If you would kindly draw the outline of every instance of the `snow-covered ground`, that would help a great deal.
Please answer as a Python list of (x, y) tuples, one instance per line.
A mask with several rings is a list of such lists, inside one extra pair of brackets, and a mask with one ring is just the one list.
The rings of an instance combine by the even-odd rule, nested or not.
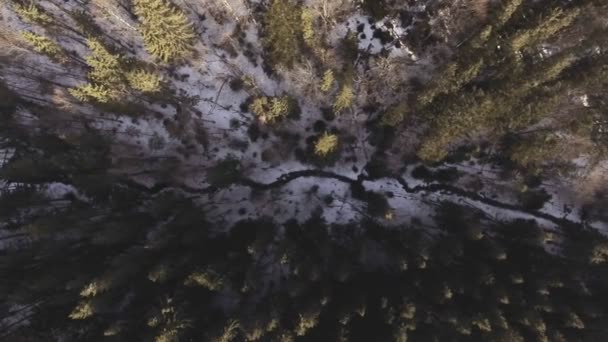
[[(119, 113), (102, 113), (92, 106), (79, 103), (64, 93), (66, 89), (86, 82), (87, 70), (83, 67), (66, 67), (41, 56), (20, 49), (21, 62), (2, 71), (1, 78), (19, 94), (33, 97), (32, 101), (41, 105), (62, 105), (66, 112), (76, 112), (91, 118), (93, 126), (112, 135), (119, 164), (116, 171), (134, 175), (141, 167), (138, 157), (152, 164), (162, 158), (177, 158), (187, 167), (172, 176), (187, 187), (202, 189), (208, 187), (207, 170), (227, 158), (238, 160), (245, 177), (253, 181), (268, 184), (291, 172), (320, 168), (296, 159), (295, 148), (306, 149), (305, 139), (320, 133), (314, 130), (315, 123), (325, 121), (320, 108), (328, 105), (324, 99), (293, 94), (294, 89), (283, 77), (269, 75), (263, 67), (262, 48), (259, 29), (248, 16), (250, 9), (243, 5), (224, 8), (230, 15), (219, 22), (213, 15), (195, 16), (194, 9), (189, 14), (201, 38), (196, 46), (195, 59), (174, 68), (159, 66), (169, 87), (174, 90), (181, 103), (139, 102), (148, 112), (135, 117)], [(271, 217), (282, 223), (292, 218), (303, 220), (320, 210), (326, 222), (339, 224), (357, 221), (365, 212), (365, 204), (352, 198), (349, 184), (332, 178), (301, 177), (277, 188), (261, 191), (237, 184), (209, 193), (202, 200), (210, 218), (229, 224), (244, 218)], [(424, 192), (408, 193), (395, 179), (380, 179), (363, 183), (367, 190), (387, 194), (392, 213), (386, 224), (399, 226), (416, 218), (426, 224), (432, 224), (433, 205), (442, 201), (452, 201), (476, 208), (499, 220), (534, 217), (529, 214), (498, 208), (461, 196), (439, 192)], [(416, 56), (405, 42), (412, 25), (395, 18), (372, 19), (357, 12), (336, 25), (330, 33), (329, 42), (337, 46), (348, 33), (355, 33), (361, 54), (378, 55), (385, 51), (388, 58), (405, 59), (422, 64), (429, 56)], [(326, 130), (335, 129), (342, 136), (355, 137), (355, 148), (343, 148), (341, 157), (334, 163), (321, 168), (326, 171), (355, 180), (363, 171), (375, 149), (367, 140), (368, 132), (361, 128), (369, 117), (358, 106), (326, 123)], [(299, 120), (287, 120), (269, 128), (259, 123), (263, 138), (252, 141), (247, 130), (257, 119), (252, 113), (242, 110), (240, 106), (256, 93), (272, 96), (291, 95), (298, 99), (301, 114)], [(94, 6), (90, 8), (106, 15), (95, 16), (96, 24), (117, 38), (117, 43), (128, 48), (129, 56), (152, 62), (137, 34), (132, 34), (138, 24), (120, 8)], [(515, 204), (514, 181), (500, 179), (495, 170), (488, 166), (462, 163), (452, 165), (466, 176), (481, 179), (484, 186), (483, 194), (505, 204)], [(558, 218), (563, 217), (576, 222), (580, 221), (579, 206), (566, 188), (542, 186), (553, 198), (540, 211)], [(45, 31), (25, 23), (6, 6), (2, 6), (1, 13), (7, 27), (15, 31), (34, 30), (40, 34)], [(237, 27), (243, 32), (243, 42), (254, 55), (247, 56), (237, 49), (236, 56), (220, 47), (227, 41), (235, 44), (231, 35)], [(82, 58), (89, 53), (84, 43), (72, 34), (65, 34), (57, 41), (64, 47)], [(45, 2), (44, 7), (68, 25), (76, 25), (62, 10), (75, 10), (79, 5), (70, 2), (60, 6)], [(61, 184), (49, 184), (48, 191), (51, 196), (61, 196), (77, 190)], [(236, 79), (248, 79), (255, 89), (232, 89), (229, 83)], [(413, 165), (402, 176), (411, 188), (428, 184), (410, 176)], [(158, 181), (153, 174), (134, 176), (136, 180), (151, 187)], [(299, 136), (298, 142), (289, 147), (278, 133)], [(52, 77), (52, 91), (42, 91), (38, 80)], [(23, 120), (42, 120), (41, 115), (23, 110)], [(181, 132), (171, 132), (166, 121), (179, 121)], [(199, 131), (203, 131), (208, 142), (208, 147), (195, 138)], [(262, 156), (268, 151), (281, 155), (264, 161)], [(555, 224), (536, 218), (543, 226), (551, 227)], [(598, 228), (607, 229), (603, 223), (593, 223)], [(185, 144), (193, 147), (184, 154)], [(418, 7), (409, 9), (413, 12), (424, 10)]]

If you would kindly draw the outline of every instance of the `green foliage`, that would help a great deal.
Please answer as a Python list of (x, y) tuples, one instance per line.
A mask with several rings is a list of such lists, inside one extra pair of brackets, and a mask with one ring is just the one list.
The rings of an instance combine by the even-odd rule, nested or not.
[(115, 98), (115, 93), (106, 87), (102, 85), (85, 84), (80, 86), (75, 87), (68, 90), (70, 94), (80, 101), (84, 102), (88, 102), (92, 101), (100, 103), (107, 103), (112, 102)]
[(333, 152), (337, 149), (338, 145), (338, 136), (334, 134), (324, 133), (317, 141), (314, 148), (315, 150), (315, 154), (319, 156), (324, 157)]
[(212, 270), (206, 270), (194, 272), (189, 275), (185, 281), (185, 285), (194, 286), (201, 286), (206, 288), (212, 291), (216, 291), (221, 289), (223, 285), (223, 280), (221, 276)]
[(302, 29), (301, 22), (302, 16), (300, 7), (296, 5), (290, 0), (272, 0), (269, 10), (264, 16), (265, 30), (264, 44), (268, 51), (272, 63), (281, 64), (290, 67), (299, 60), (301, 55), (300, 40), (302, 36)]
[(510, 155), (512, 161), (525, 168), (538, 169), (544, 161), (550, 160), (559, 156), (561, 151), (559, 142), (560, 138), (553, 135), (538, 135), (522, 141), (513, 147)]
[(49, 57), (54, 60), (59, 60), (65, 57), (65, 53), (62, 47), (47, 37), (45, 36), (30, 32), (26, 31), (21, 34), (25, 41), (27, 41), (33, 48), (37, 52), (43, 54)]
[(303, 8), (301, 11), (302, 32), (303, 40), (310, 47), (316, 47), (318, 42), (315, 37), (315, 16), (313, 11), (309, 8)]
[(319, 313), (307, 313), (309, 314), (300, 315), (296, 327), (295, 332), (297, 336), (305, 336), (309, 330), (313, 328), (318, 324), (319, 318)]
[(104, 85), (112, 88), (124, 84), (123, 64), (121, 56), (110, 52), (99, 40), (90, 38), (87, 41), (91, 54), (84, 59), (91, 68), (91, 72), (89, 74), (90, 79), (95, 83)]
[(227, 324), (223, 329), (222, 333), (216, 338), (212, 339), (213, 342), (230, 342), (234, 341), (237, 336), (239, 332), (239, 330), (238, 332), (240, 326), (238, 321), (236, 320), (230, 320)]
[(96, 296), (101, 293), (106, 291), (110, 288), (110, 284), (105, 281), (101, 280), (97, 280), (90, 283), (84, 287), (80, 293), (81, 298), (82, 297), (92, 297)]
[(96, 39), (90, 38), (87, 41), (91, 54), (85, 58), (91, 69), (89, 76), (91, 83), (69, 89), (70, 93), (79, 100), (84, 102), (91, 101), (102, 103), (108, 103), (117, 99), (120, 93), (125, 91), (125, 83), (122, 56), (111, 53), (101, 42)]
[(111, 52), (103, 43), (96, 39), (90, 38), (87, 41), (91, 53), (85, 59), (91, 70), (89, 74), (90, 83), (70, 89), (70, 93), (80, 101), (92, 101), (100, 103), (108, 103), (116, 101), (123, 95), (128, 93), (129, 89), (135, 90), (148, 94), (158, 93), (161, 89), (161, 79), (157, 74), (141, 69), (129, 69), (121, 55)]
[(457, 63), (452, 63), (448, 65), (442, 73), (441, 77), (437, 78), (433, 83), (429, 85), (423, 93), (419, 96), (418, 101), (423, 105), (428, 105), (439, 95), (452, 93), (460, 88), (469, 82), (478, 75), (484, 63), (482, 59), (470, 65), (461, 65)]
[[(474, 139), (481, 136), (496, 139), (502, 134), (519, 130), (534, 124), (557, 111), (568, 91), (567, 83), (557, 83), (565, 72), (575, 66), (580, 57), (576, 49), (567, 48), (550, 57), (534, 59), (521, 53), (534, 48), (572, 24), (582, 13), (581, 7), (554, 8), (547, 10), (548, 16), (540, 15), (527, 19), (525, 23), (518, 22), (523, 14), (521, 0), (506, 1), (493, 15), (494, 20), (469, 42), (464, 44), (452, 62), (448, 63), (432, 81), (427, 84), (417, 97), (417, 104), (409, 111), (415, 113), (431, 124), (431, 128), (418, 150), (418, 156), (424, 160), (437, 161), (447, 157), (448, 147), (468, 139)], [(505, 45), (515, 54), (508, 56), (501, 52)], [(487, 87), (479, 87), (475, 84), (481, 80)], [(507, 25), (515, 21), (518, 25)], [(392, 123), (399, 121), (399, 115)]]
[(566, 11), (559, 9), (554, 9), (548, 18), (541, 18), (538, 25), (531, 28), (522, 30), (516, 33), (511, 39), (510, 44), (512, 51), (517, 52), (521, 50), (525, 47), (540, 43), (546, 40), (561, 30), (571, 25), (581, 12), (577, 7)]
[(503, 5), (498, 11), (494, 25), (498, 27), (502, 26), (509, 21), (515, 12), (522, 6), (523, 0), (506, 0)]
[[(589, 139), (568, 139), (575, 133), (585, 134), (604, 114), (607, 72), (604, 45), (571, 37), (550, 56), (536, 52), (535, 41), (514, 54), (509, 50), (513, 36), (537, 26), (537, 7), (548, 13), (561, 1), (526, 2), (504, 0), (493, 26), (487, 26), (475, 40), (453, 48), (454, 56), (431, 82), (395, 90), (394, 97), (365, 93), (369, 85), (362, 77), (368, 61), (363, 52), (358, 63), (337, 54), (327, 64), (310, 66), (311, 88), (336, 96), (335, 112), (349, 110), (395, 128), (380, 127), (368, 141), (375, 150), (371, 156), (354, 146), (340, 161), (357, 164), (371, 160), (357, 178), (342, 174), (345, 164), (330, 170), (319, 169), (336, 158), (341, 146), (367, 137), (363, 126), (351, 126), (349, 118), (334, 118), (323, 108), (323, 120), (314, 116), (275, 127), (260, 127), (254, 119), (248, 131), (252, 140), (266, 139), (264, 150), (318, 165), (281, 175), (258, 168), (259, 152), (242, 148), (237, 155), (219, 159), (225, 150), (200, 151), (193, 139), (197, 129), (210, 128), (209, 137), (217, 133), (195, 109), (189, 98), (150, 104), (155, 109), (163, 103), (176, 106), (178, 120), (159, 112), (158, 119), (168, 127), (177, 120), (198, 125), (178, 142), (164, 142), (161, 134), (132, 131), (140, 119), (120, 123), (112, 114), (87, 112), (85, 117), (18, 97), (0, 83), (0, 158), (0, 216), (1, 228), (0, 287), (8, 317), (21, 309), (27, 320), (5, 328), (1, 336), (8, 341), (44, 341), (57, 335), (67, 340), (158, 341), (431, 341), (602, 341), (608, 334), (606, 314), (608, 246), (606, 237), (592, 230), (606, 202), (599, 196), (591, 198), (596, 208), (581, 210), (581, 223), (540, 210), (546, 199), (543, 178), (529, 180), (548, 159), (570, 161), (576, 142), (596, 147)], [(412, 138), (396, 130), (405, 120), (422, 141), (419, 155), (427, 160), (441, 160), (459, 141), (489, 141), (488, 147), (462, 154), (479, 156), (479, 162), (498, 149), (505, 172), (527, 186), (523, 194), (512, 193), (508, 198), (520, 201), (522, 208), (474, 192), (468, 185), (475, 177), (459, 179), (455, 168), (416, 168), (411, 175), (425, 181), (410, 187), (397, 175), (407, 170), (399, 163), (408, 145), (384, 149), (386, 138), (402, 144)], [(69, 90), (77, 98), (104, 103), (117, 101), (133, 92), (157, 93), (163, 85), (154, 68), (126, 58), (98, 39), (90, 38), (89, 83)], [(262, 96), (254, 82), (247, 82), (254, 99), (244, 103), (261, 122), (273, 123), (296, 113), (294, 99), (286, 96)], [(381, 178), (383, 184), (405, 188), (406, 196), (421, 196), (434, 211), (426, 217), (411, 219), (396, 206), (404, 192), (370, 185)], [(490, 207), (525, 213), (526, 218), (497, 220)], [(358, 221), (325, 222), (345, 208), (362, 219)], [(221, 139), (243, 139), (230, 134), (248, 120), (234, 120)], [(298, 13), (303, 28), (298, 40), (311, 38), (305, 13)], [(129, 134), (137, 135), (136, 144), (123, 145)], [(321, 178), (342, 184), (325, 189)], [(164, 152), (185, 150), (183, 159)], [(356, 98), (354, 80), (362, 80), (356, 87), (364, 96)], [(478, 189), (492, 181), (485, 178), (474, 186)], [(465, 204), (440, 203), (461, 198)], [(244, 77), (237, 68), (229, 77)], [(380, 2), (365, 1), (370, 9)], [(202, 183), (194, 187), (191, 175)], [(167, 158), (173, 167), (163, 168)], [(469, 206), (469, 200), (483, 205)]]
[(69, 319), (70, 318), (74, 320), (81, 320), (86, 319), (92, 316), (96, 313), (95, 307), (92, 301), (88, 300), (84, 300), (86, 301), (81, 301), (72, 311), (69, 315)]
[(185, 58), (191, 54), (196, 36), (193, 26), (184, 13), (175, 6), (166, 0), (134, 0), (134, 10), (139, 19), (140, 23), (139, 30), (143, 37), (146, 50), (152, 55), (163, 62), (168, 63)]
[[(447, 147), (474, 132), (478, 132), (488, 129), (500, 130), (505, 128), (512, 129), (522, 128), (537, 121), (545, 115), (555, 109), (560, 102), (557, 93), (545, 92), (539, 87), (555, 80), (576, 61), (576, 57), (570, 52), (565, 52), (541, 62), (533, 71), (514, 72), (512, 76), (502, 82), (491, 93), (479, 90), (461, 94), (438, 106), (438, 116), (434, 122), (434, 131), (425, 138), (418, 154), (423, 160), (436, 161), (443, 159), (447, 154)], [(544, 100), (535, 99), (535, 93)]]
[(325, 93), (331, 91), (334, 86), (335, 80), (335, 78), (333, 70), (329, 69), (324, 73), (320, 88), (321, 91)]
[(150, 94), (157, 93), (161, 90), (161, 78), (155, 73), (150, 72), (142, 70), (135, 70), (127, 72), (126, 76), (129, 86), (133, 89), (146, 93)]
[(53, 19), (47, 14), (44, 11), (41, 7), (37, 5), (36, 6), (34, 2), (30, 2), (29, 5), (14, 4), (13, 8), (21, 18), (25, 21), (29, 23), (36, 24), (43, 26), (47, 26), (53, 23)]
[(180, 336), (184, 330), (190, 327), (190, 321), (182, 318), (176, 308), (172, 299), (167, 299), (160, 311), (161, 312), (150, 319), (149, 318), (148, 325), (158, 329), (154, 341), (156, 342), (176, 342), (180, 341)]
[(334, 102), (333, 108), (336, 113), (344, 112), (343, 111), (352, 107), (354, 102), (355, 98), (354, 90), (350, 84), (346, 84), (342, 86), (342, 87)]
[(272, 124), (286, 117), (289, 113), (292, 107), (291, 102), (292, 101), (288, 96), (276, 97), (261, 96), (255, 99), (251, 105), (251, 110), (258, 118), (263, 123)]

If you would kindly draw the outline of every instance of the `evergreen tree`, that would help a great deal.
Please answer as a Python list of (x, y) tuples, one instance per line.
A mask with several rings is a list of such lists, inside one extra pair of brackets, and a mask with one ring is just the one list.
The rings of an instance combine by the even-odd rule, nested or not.
[(85, 58), (91, 70), (88, 76), (91, 83), (80, 86), (70, 89), (70, 93), (80, 101), (94, 101), (100, 103), (110, 103), (118, 100), (120, 96), (128, 93), (130, 89), (149, 94), (159, 93), (161, 89), (161, 79), (157, 74), (141, 69), (129, 67), (122, 56), (112, 52), (102, 43), (98, 40), (92, 38), (87, 40), (91, 54)]
[(26, 31), (22, 33), (23, 39), (27, 42), (32, 45), (33, 49), (37, 52), (45, 55), (51, 58), (51, 59), (60, 61), (65, 58), (65, 53), (62, 47), (47, 37), (30, 32)]
[(46, 13), (40, 6), (36, 5), (34, 1), (29, 2), (29, 4), (25, 4), (15, 3), (13, 7), (16, 12), (20, 15), (25, 22), (37, 24), (43, 26), (47, 26), (53, 23), (53, 18)]
[(286, 117), (290, 112), (292, 108), (292, 101), (288, 96), (276, 97), (269, 97), (263, 96), (255, 99), (251, 105), (251, 110), (259, 119), (263, 123), (267, 123), (272, 124)]
[(333, 70), (329, 69), (323, 75), (323, 76), (320, 88), (322, 92), (326, 93), (332, 90), (334, 86), (335, 80), (335, 78)]
[(116, 99), (115, 92), (103, 85), (84, 84), (80, 86), (69, 89), (70, 94), (80, 101), (84, 102), (88, 102), (93, 101), (100, 103), (110, 103)]
[(127, 72), (126, 76), (129, 86), (133, 89), (140, 91), (144, 93), (152, 94), (160, 92), (161, 88), (161, 84), (162, 80), (158, 75), (154, 73), (141, 70), (135, 70)]
[(355, 94), (353, 89), (351, 85), (346, 84), (342, 86), (342, 87), (339, 93), (336, 98), (333, 106), (334, 110), (338, 113), (343, 112), (343, 111), (352, 107), (353, 103), (355, 99)]
[(134, 3), (135, 14), (138, 16), (140, 23), (139, 29), (143, 37), (146, 49), (150, 54), (163, 62), (168, 63), (182, 59), (189, 55), (193, 49), (194, 41), (196, 37), (193, 27), (184, 13), (166, 0), (135, 0)]
[(318, 156), (324, 157), (333, 152), (337, 149), (338, 143), (338, 139), (337, 135), (325, 133), (319, 138), (315, 144), (315, 154), (320, 155)]
[(301, 52), (300, 48), (301, 30), (301, 9), (298, 5), (293, 4), (291, 0), (272, 0), (268, 11), (265, 15), (265, 33), (264, 42), (269, 52), (269, 57), (274, 64), (281, 64), (291, 68), (300, 58)]

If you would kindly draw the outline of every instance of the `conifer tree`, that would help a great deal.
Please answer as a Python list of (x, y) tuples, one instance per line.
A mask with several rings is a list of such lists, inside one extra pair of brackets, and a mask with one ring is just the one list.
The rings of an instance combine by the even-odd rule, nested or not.
[(517, 52), (523, 49), (523, 48), (546, 40), (561, 30), (571, 25), (580, 14), (580, 9), (574, 8), (566, 11), (559, 9), (554, 9), (548, 18), (539, 18), (539, 24), (536, 26), (528, 29), (524, 29), (518, 32), (511, 38), (510, 43), (512, 51)]
[(255, 99), (251, 105), (251, 111), (258, 117), (261, 122), (271, 124), (281, 119), (286, 117), (291, 109), (291, 102), (290, 98), (286, 96), (278, 97), (270, 97), (262, 96)]
[(80, 101), (84, 102), (95, 101), (101, 103), (109, 103), (115, 99), (115, 93), (111, 90), (105, 86), (101, 85), (86, 84), (69, 89), (70, 94)]
[(315, 144), (315, 153), (319, 156), (324, 157), (333, 152), (337, 149), (338, 143), (338, 139), (337, 135), (333, 134), (325, 133), (319, 138)]
[(13, 7), (18, 14), (22, 17), (25, 22), (37, 24), (43, 26), (47, 26), (53, 23), (53, 19), (46, 13), (44, 11), (40, 6), (36, 5), (34, 1), (32, 1), (27, 5), (15, 3)]
[(129, 86), (133, 89), (146, 93), (150, 94), (157, 93), (161, 90), (161, 84), (162, 80), (158, 75), (154, 73), (141, 70), (135, 70), (127, 72), (126, 76)]
[(161, 79), (157, 74), (141, 69), (136, 68), (129, 70), (122, 56), (118, 54), (111, 52), (103, 43), (96, 39), (92, 38), (87, 40), (91, 53), (85, 59), (91, 70), (89, 74), (90, 83), (70, 89), (70, 93), (81, 101), (94, 101), (100, 103), (108, 103), (117, 100), (120, 96), (128, 93), (129, 89), (136, 90), (148, 94), (158, 93), (161, 89)]
[(333, 87), (335, 82), (335, 78), (333, 70), (329, 69), (324, 73), (320, 88), (321, 91), (325, 93), (329, 92)]
[(314, 13), (311, 9), (307, 8), (303, 8), (301, 12), (302, 30), (303, 39), (306, 44), (310, 47), (314, 48), (318, 42), (315, 38), (315, 18)]
[(124, 84), (123, 64), (121, 56), (110, 52), (98, 39), (87, 39), (88, 46), (91, 51), (90, 55), (86, 57), (86, 62), (92, 69), (89, 76), (92, 81), (99, 84), (105, 85), (112, 88)]
[(269, 52), (269, 56), (272, 62), (290, 67), (300, 59), (300, 53), (301, 25), (301, 8), (290, 1), (292, 0), (272, 0), (269, 10), (265, 15), (265, 29), (266, 35), (264, 38), (264, 42)]
[(345, 83), (342, 87), (335, 100), (333, 107), (334, 111), (338, 113), (342, 112), (352, 106), (355, 99), (355, 94), (353, 89), (351, 85)]
[(65, 57), (65, 53), (63, 49), (60, 45), (56, 43), (52, 40), (45, 36), (30, 32), (26, 31), (22, 33), (22, 38), (32, 45), (33, 49), (37, 52), (45, 55), (54, 60), (61, 60)]
[(134, 0), (135, 13), (138, 17), (140, 22), (139, 30), (143, 37), (146, 50), (152, 55), (163, 62), (168, 63), (181, 59), (189, 55), (193, 49), (196, 36), (192, 24), (181, 10), (166, 0)]
[(111, 53), (101, 42), (96, 39), (91, 38), (86, 41), (91, 51), (90, 55), (86, 57), (86, 61), (91, 69), (89, 76), (91, 83), (76, 87), (69, 90), (72, 95), (81, 101), (94, 101), (100, 103), (108, 103), (117, 99), (120, 93), (125, 91), (124, 69), (122, 63), (121, 56)]

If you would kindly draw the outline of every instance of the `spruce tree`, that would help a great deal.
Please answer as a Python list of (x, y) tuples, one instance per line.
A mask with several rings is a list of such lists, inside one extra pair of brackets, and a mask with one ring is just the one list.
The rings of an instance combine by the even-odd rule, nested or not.
[(274, 63), (281, 64), (291, 68), (300, 58), (301, 52), (300, 43), (302, 29), (300, 25), (301, 21), (301, 8), (293, 3), (292, 0), (272, 0), (268, 11), (265, 15), (265, 32), (264, 43), (268, 50), (270, 59)]
[(45, 55), (54, 60), (61, 60), (65, 58), (65, 53), (62, 47), (56, 43), (52, 40), (45, 36), (30, 32), (26, 31), (22, 33), (22, 38), (32, 45), (33, 49), (37, 52)]
[(325, 133), (319, 138), (315, 144), (315, 153), (319, 156), (324, 157), (333, 152), (337, 149), (338, 143), (338, 139), (337, 135)]
[(352, 107), (355, 99), (355, 94), (353, 89), (350, 84), (343, 85), (334, 102), (333, 108), (336, 113), (340, 113)]
[(53, 18), (46, 13), (40, 6), (36, 5), (34, 1), (29, 2), (29, 4), (25, 4), (15, 3), (13, 7), (16, 12), (20, 15), (25, 22), (37, 24), (43, 26), (47, 26), (53, 23)]
[(88, 65), (91, 69), (88, 75), (90, 83), (70, 89), (70, 93), (81, 101), (92, 101), (100, 103), (109, 103), (118, 100), (121, 95), (129, 94), (129, 90), (139, 91), (146, 94), (151, 94), (158, 93), (161, 89), (161, 78), (155, 73), (140, 69), (136, 66), (129, 66), (121, 55), (110, 51), (101, 41), (91, 38), (87, 40), (90, 51), (90, 55), (85, 58)]
[(262, 96), (255, 99), (251, 105), (251, 110), (259, 119), (263, 123), (267, 123), (272, 124), (286, 117), (290, 112), (292, 108), (292, 101), (288, 96), (276, 97), (272, 97)]
[(151, 94), (158, 93), (161, 89), (161, 84), (162, 80), (157, 74), (150, 72), (142, 70), (135, 70), (127, 72), (126, 76), (129, 86), (133, 89), (140, 91), (144, 93)]
[(70, 94), (80, 101), (84, 102), (88, 102), (92, 101), (100, 103), (110, 103), (116, 99), (115, 92), (107, 87), (103, 85), (86, 84), (69, 89)]
[(134, 0), (134, 5), (135, 13), (138, 17), (140, 23), (139, 30), (143, 37), (146, 50), (154, 57), (163, 62), (168, 63), (182, 59), (191, 54), (194, 46), (196, 35), (192, 24), (181, 10), (166, 0)]

